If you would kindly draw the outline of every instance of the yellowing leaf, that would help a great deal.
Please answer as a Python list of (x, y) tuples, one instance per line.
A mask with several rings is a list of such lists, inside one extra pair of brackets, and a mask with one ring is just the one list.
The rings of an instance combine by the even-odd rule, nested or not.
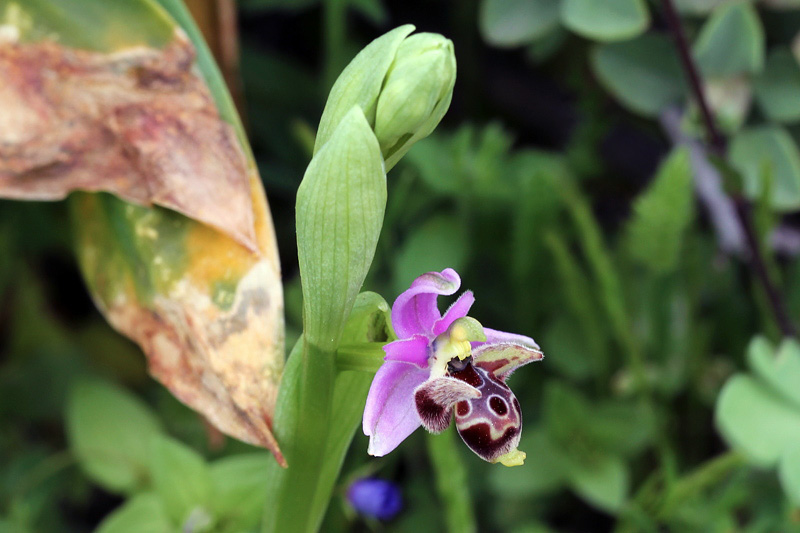
[(280, 464), (285, 464), (271, 428), (284, 357), (282, 287), (273, 227), (262, 184), (228, 97), (204, 45), (186, 37), (197, 33), (194, 27), (179, 28), (169, 13), (186, 22), (181, 12), (167, 11), (152, 0), (65, 0), (61, 2), (0, 0), (0, 81), (0, 117), (0, 198), (56, 200), (70, 195), (78, 259), (95, 302), (113, 326), (139, 344), (147, 356), (151, 374), (180, 399), (230, 436), (271, 449)]

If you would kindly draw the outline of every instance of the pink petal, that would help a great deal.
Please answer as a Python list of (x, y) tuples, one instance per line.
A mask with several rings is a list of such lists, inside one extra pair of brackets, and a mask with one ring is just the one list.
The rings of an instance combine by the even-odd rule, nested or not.
[(436, 303), (438, 295), (452, 295), (460, 288), (461, 279), (453, 269), (448, 268), (440, 272), (430, 272), (422, 275), (412, 282), (411, 287), (398, 296), (392, 307), (392, 323), (398, 338), (408, 338), (415, 334), (420, 334), (432, 337), (434, 323), (442, 318)]
[(395, 449), (399, 444), (421, 425), (414, 400), (414, 390), (427, 379), (429, 373), (410, 364), (387, 361), (377, 372), (369, 392), (363, 417), (363, 432), (370, 437), (368, 453), (375, 456), (383, 456)]
[(472, 354), (475, 366), (479, 367), (491, 373), (503, 382), (514, 370), (526, 364), (543, 359), (543, 355), (540, 350), (514, 343), (486, 343), (474, 349)]
[(429, 349), (429, 340), (426, 336), (420, 335), (413, 335), (411, 338), (398, 340), (384, 345), (383, 349), (386, 353), (385, 360), (412, 364), (421, 369), (428, 369)]
[(445, 331), (456, 319), (465, 317), (469, 311), (475, 300), (473, 293), (470, 291), (465, 291), (448, 309), (442, 318), (434, 323), (433, 328), (433, 335), (437, 336)]
[(520, 345), (535, 350), (540, 350), (539, 346), (532, 338), (522, 335), (499, 331), (488, 328), (484, 328), (484, 332), (486, 336), (486, 342), (491, 344), (496, 343), (511, 343)]

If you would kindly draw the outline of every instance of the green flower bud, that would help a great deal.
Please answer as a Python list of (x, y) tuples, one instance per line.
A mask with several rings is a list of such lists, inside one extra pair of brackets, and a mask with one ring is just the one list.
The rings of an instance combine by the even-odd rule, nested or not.
[(389, 32), (375, 40), (362, 50), (343, 71), (332, 88), (320, 121), (315, 147), (315, 154), (328, 141), (339, 123), (354, 106), (359, 106), (378, 139), (387, 172), (406, 153), (414, 143), (430, 134), (440, 121), (449, 106), (455, 81), (456, 68), (452, 42), (440, 35), (424, 33), (408, 37), (415, 27), (407, 24)]
[(401, 158), (416, 141), (429, 135), (440, 121), (450, 104), (456, 75), (456, 65), (452, 42), (438, 34), (422, 33), (407, 38), (400, 44), (378, 99), (374, 129), (388, 168)]

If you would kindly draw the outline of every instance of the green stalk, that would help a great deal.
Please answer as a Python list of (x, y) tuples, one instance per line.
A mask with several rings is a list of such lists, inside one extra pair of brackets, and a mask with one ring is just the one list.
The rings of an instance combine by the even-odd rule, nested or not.
[(675, 483), (665, 498), (658, 514), (660, 518), (668, 517), (685, 502), (720, 481), (732, 471), (744, 465), (745, 461), (744, 457), (733, 451), (729, 451), (704, 463)]
[[(288, 463), (287, 470), (274, 470), (270, 473), (280, 477), (272, 486), (266, 508), (262, 532), (315, 532), (321, 518), (310, 512), (309, 505), (317, 491), (320, 480), (319, 474), (325, 462), (325, 451), (331, 420), (331, 407), (333, 396), (333, 387), (336, 373), (334, 352), (324, 350), (303, 339), (299, 375), (296, 379), (297, 391), (290, 391), (287, 400), (294, 399), (294, 405), (286, 407), (288, 417), (283, 426), (276, 428), (276, 433), (284, 447), (283, 451)], [(288, 366), (286, 374), (291, 372)]]
[(326, 0), (324, 3), (324, 30), (325, 52), (325, 88), (326, 92), (330, 89), (344, 66), (344, 55), (346, 20), (346, 0)]
[(444, 510), (447, 531), (451, 533), (468, 533), (477, 531), (477, 525), (467, 484), (467, 472), (461, 457), (461, 450), (456, 440), (454, 424), (439, 435), (427, 434), (427, 444), (430, 461), (434, 470), (437, 491)]

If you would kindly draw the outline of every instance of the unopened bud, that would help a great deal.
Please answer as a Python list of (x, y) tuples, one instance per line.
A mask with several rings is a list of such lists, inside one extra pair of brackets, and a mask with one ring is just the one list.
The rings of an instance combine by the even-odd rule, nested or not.
[(456, 66), (452, 42), (438, 34), (422, 33), (407, 37), (399, 47), (378, 99), (374, 129), (388, 167), (405, 154), (414, 142), (430, 134), (440, 121), (450, 104), (456, 75)]

